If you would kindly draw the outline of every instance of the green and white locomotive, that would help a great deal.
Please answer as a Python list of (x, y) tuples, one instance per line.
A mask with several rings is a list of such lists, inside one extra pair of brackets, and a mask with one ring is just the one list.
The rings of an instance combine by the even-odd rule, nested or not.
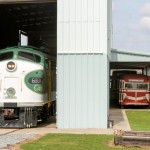
[(0, 50), (0, 127), (10, 127), (25, 128), (29, 128), (37, 125), (38, 120), (45, 120), (49, 117), (50, 113), (51, 97), (51, 63), (49, 55), (43, 53), (35, 48), (27, 47), (22, 47), (16, 46), (18, 47), (12, 47)]

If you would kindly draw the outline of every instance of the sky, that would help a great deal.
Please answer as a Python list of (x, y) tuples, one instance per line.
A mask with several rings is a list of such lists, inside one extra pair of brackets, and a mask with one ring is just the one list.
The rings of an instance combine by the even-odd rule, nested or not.
[(132, 51), (146, 53), (150, 53), (150, 0), (112, 0), (112, 48), (120, 50), (128, 51)]

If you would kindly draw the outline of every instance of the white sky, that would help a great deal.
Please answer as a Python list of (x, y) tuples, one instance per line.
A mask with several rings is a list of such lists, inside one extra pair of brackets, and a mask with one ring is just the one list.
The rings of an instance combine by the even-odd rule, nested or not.
[(113, 23), (112, 21), (113, 27), (113, 37), (112, 35), (113, 41), (113, 45), (112, 47), (116, 49), (131, 51), (142, 52), (150, 53), (150, 0), (112, 0), (112, 7), (113, 7), (112, 17)]

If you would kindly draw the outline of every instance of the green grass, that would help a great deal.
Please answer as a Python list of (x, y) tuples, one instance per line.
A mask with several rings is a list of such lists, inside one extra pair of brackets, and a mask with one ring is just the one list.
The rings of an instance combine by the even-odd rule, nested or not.
[(127, 117), (129, 121), (132, 131), (150, 131), (150, 112), (148, 111), (126, 111)]
[(144, 149), (135, 147), (127, 148), (128, 147), (114, 146), (113, 144), (113, 140), (114, 136), (112, 135), (89, 135), (67, 134), (47, 134), (47, 135), (36, 141), (29, 143), (26, 144), (21, 147), (24, 150), (128, 150), (146, 150)]

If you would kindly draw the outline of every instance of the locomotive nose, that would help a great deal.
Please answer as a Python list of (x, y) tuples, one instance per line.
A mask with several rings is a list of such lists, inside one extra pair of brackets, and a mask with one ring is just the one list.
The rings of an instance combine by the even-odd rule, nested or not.
[(8, 62), (6, 67), (8, 71), (14, 71), (16, 68), (16, 63), (12, 61), (10, 61)]

